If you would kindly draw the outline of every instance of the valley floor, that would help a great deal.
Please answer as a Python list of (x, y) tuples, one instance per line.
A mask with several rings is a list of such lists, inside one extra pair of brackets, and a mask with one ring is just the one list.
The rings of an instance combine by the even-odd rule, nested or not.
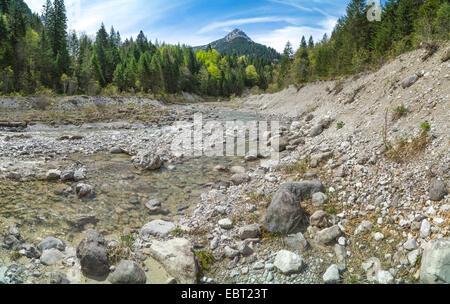
[[(450, 175), (449, 98), (450, 62), (440, 60), (448, 50), (448, 46), (423, 63), (423, 49), (402, 55), (375, 72), (335, 82), (320, 82), (309, 84), (298, 90), (292, 87), (275, 94), (257, 95), (227, 102), (169, 106), (156, 101), (139, 98), (67, 97), (42, 105), (42, 100), (35, 98), (0, 99), (0, 122), (31, 122), (26, 126), (0, 125), (0, 230), (3, 234), (0, 256), (0, 282), (11, 283), (97, 283), (131, 281), (153, 283), (175, 282), (182, 283), (416, 283), (449, 283), (450, 240), (448, 236), (450, 217), (448, 182)], [(204, 121), (256, 120), (281, 121), (280, 134), (269, 134), (280, 141), (281, 163), (275, 164), (254, 155), (239, 157), (193, 158), (173, 150), (173, 140), (182, 136), (183, 129), (175, 122), (183, 121), (184, 126), (192, 126), (194, 113), (203, 113)], [(278, 233), (294, 223), (299, 225), (286, 234)], [(98, 264), (85, 264), (90, 257), (97, 257)], [(289, 197), (299, 204), (291, 208)], [(96, 244), (93, 251), (86, 243)], [(316, 181), (313, 187), (304, 181)]]

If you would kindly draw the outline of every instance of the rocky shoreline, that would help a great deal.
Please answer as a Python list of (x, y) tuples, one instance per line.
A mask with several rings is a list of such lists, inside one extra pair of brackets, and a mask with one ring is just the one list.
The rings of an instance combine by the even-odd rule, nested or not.
[[(148, 212), (149, 221), (138, 228), (109, 233), (95, 229), (98, 219), (88, 214), (78, 214), (71, 224), (81, 227), (80, 232), (69, 240), (49, 234), (36, 237), (31, 233), (21, 233), (28, 225), (1, 212), (2, 248), (0, 252), (0, 283), (14, 284), (27, 283), (237, 283), (304, 284), (327, 283), (449, 283), (450, 244), (448, 234), (450, 205), (448, 191), (449, 169), (448, 136), (435, 131), (435, 125), (428, 131), (432, 140), (418, 157), (399, 163), (387, 158), (387, 148), (369, 132), (340, 128), (336, 116), (311, 114), (294, 119), (285, 117), (279, 134), (269, 134), (280, 141), (281, 163), (273, 164), (255, 156), (242, 157), (239, 164), (220, 163), (210, 170), (225, 177), (219, 182), (211, 182), (194, 201), (179, 209), (184, 211), (165, 215), (158, 214), (166, 207), (163, 200), (143, 199), (114, 207), (119, 219), (138, 205)], [(224, 119), (217, 110), (230, 111), (217, 105), (209, 106), (191, 106), (169, 107), (161, 123), (123, 122), (104, 122), (76, 125), (28, 125), (25, 130), (0, 130), (0, 183), (13, 187), (28, 182), (44, 182), (47, 188), (61, 183), (59, 194), (92, 209), (92, 198), (103, 191), (102, 185), (93, 187), (92, 168), (69, 160), (71, 155), (78, 154), (82, 157), (101, 154), (111, 157), (123, 154), (127, 159), (120, 159), (139, 172), (170, 170), (178, 166), (177, 162), (188, 157), (170, 150), (171, 142), (181, 131), (180, 126), (172, 124), (178, 119), (192, 125), (192, 113), (202, 110), (207, 119)], [(14, 204), (14, 198), (0, 194), (0, 208)], [(241, 105), (232, 110), (252, 112)]]

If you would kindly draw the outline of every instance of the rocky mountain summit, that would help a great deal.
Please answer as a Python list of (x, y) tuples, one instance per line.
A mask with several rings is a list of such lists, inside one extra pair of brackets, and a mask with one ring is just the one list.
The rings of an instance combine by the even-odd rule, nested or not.
[(227, 35), (224, 39), (226, 40), (224, 41), (230, 42), (235, 39), (239, 37), (240, 38), (242, 38), (250, 42), (252, 42), (251, 38), (248, 37), (246, 33), (239, 29), (235, 29)]
[(221, 39), (214, 41), (207, 45), (196, 47), (194, 49), (200, 49), (207, 50), (208, 46), (211, 46), (212, 49), (216, 49), (219, 53), (224, 54), (243, 56), (243, 55), (250, 56), (255, 56), (271, 61), (276, 60), (281, 58), (281, 56), (275, 49), (259, 44), (255, 42), (243, 31), (239, 29), (234, 29), (234, 30)]

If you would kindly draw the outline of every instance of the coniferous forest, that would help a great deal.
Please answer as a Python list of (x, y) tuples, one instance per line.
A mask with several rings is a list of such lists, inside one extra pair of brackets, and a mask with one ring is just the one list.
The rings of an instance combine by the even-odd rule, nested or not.
[(22, 0), (0, 0), (0, 95), (27, 94), (107, 94), (134, 93), (173, 94), (185, 91), (207, 96), (229, 96), (242, 94), (245, 88), (257, 88), (258, 92), (267, 91), (272, 92), (290, 85), (321, 79), (334, 78), (364, 71), (379, 66), (388, 59), (410, 50), (449, 39), (450, 27), (450, 4), (445, 0), (388, 0), (384, 5), (380, 22), (368, 22), (366, 0), (353, 0), (348, 4), (346, 15), (340, 18), (330, 37), (325, 34), (321, 42), (302, 37), (301, 46), (293, 46), (288, 42), (280, 60), (269, 61), (255, 55), (240, 56), (233, 54), (222, 54), (211, 48), (196, 51), (187, 45), (170, 45), (151, 40), (141, 31), (136, 38), (121, 38), (119, 31), (113, 28), (108, 30), (102, 25), (94, 37), (68, 30), (64, 0), (47, 1), (40, 14), (33, 13)]

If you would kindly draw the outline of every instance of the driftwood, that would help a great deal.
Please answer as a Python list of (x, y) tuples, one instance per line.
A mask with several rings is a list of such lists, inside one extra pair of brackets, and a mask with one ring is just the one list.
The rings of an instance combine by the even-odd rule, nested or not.
[(27, 122), (4, 122), (0, 121), (0, 127), (15, 128), (26, 128), (28, 124)]

